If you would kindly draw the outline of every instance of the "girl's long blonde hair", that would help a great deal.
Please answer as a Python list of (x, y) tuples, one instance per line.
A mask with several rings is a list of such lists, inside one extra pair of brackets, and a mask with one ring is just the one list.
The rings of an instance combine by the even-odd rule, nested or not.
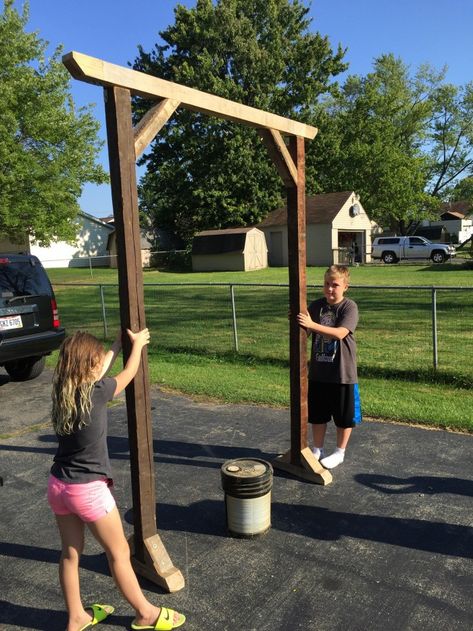
[(59, 359), (54, 372), (52, 396), (52, 421), (54, 429), (57, 434), (64, 435), (70, 434), (74, 431), (83, 427), (87, 424), (92, 404), (91, 399), (92, 393), (97, 376), (97, 369), (105, 354), (102, 344), (92, 335), (86, 332), (78, 331), (64, 340), (59, 352)]

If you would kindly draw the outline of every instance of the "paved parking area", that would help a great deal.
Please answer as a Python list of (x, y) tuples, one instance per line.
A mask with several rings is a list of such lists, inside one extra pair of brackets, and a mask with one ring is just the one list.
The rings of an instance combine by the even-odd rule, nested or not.
[[(271, 508), (272, 526), (266, 535), (251, 540), (228, 537), (219, 469), (225, 460), (240, 457), (271, 459), (289, 448), (289, 411), (261, 407), (202, 403), (152, 390), (158, 528), (162, 539), (175, 565), (183, 572), (187, 584), (182, 591), (169, 595), (144, 580), (142, 585), (157, 602), (183, 611), (189, 617), (184, 629), (233, 631), (310, 629), (325, 631), (471, 630), (473, 618), (472, 590), (473, 580), (473, 463), (473, 436), (367, 421), (355, 431), (346, 463), (334, 471), (334, 482), (324, 488), (275, 472)], [(31, 383), (13, 384), (0, 374), (0, 466), (5, 484), (0, 489), (0, 629), (63, 630), (66, 619), (57, 577), (58, 537), (45, 498), (45, 486), (56, 443), (48, 424), (50, 372)], [(114, 588), (105, 558), (96, 543), (89, 537), (83, 559), (81, 579), (84, 601), (111, 602), (117, 613), (101, 626), (108, 631), (129, 628), (133, 613)], [(121, 402), (110, 409), (110, 450), (115, 476), (117, 499), (127, 532), (132, 533), (132, 513), (125, 404)]]

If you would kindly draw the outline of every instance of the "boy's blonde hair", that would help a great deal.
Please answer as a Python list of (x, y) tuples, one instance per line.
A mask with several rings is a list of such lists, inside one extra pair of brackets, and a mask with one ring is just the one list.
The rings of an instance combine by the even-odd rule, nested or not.
[(96, 379), (96, 370), (105, 353), (103, 345), (91, 334), (79, 331), (65, 339), (59, 351), (59, 358), (53, 375), (52, 406), (52, 423), (57, 434), (66, 435), (85, 426), (91, 410), (91, 397)]
[(343, 265), (337, 265), (332, 265), (326, 270), (325, 275), (326, 276), (341, 278), (348, 284), (350, 280), (350, 272), (348, 267)]

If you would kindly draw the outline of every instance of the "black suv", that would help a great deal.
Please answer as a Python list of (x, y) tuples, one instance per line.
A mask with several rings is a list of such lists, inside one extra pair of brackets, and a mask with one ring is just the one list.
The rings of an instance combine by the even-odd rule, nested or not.
[(0, 254), (0, 365), (4, 367), (12, 380), (23, 381), (35, 378), (44, 370), (45, 356), (60, 346), (65, 336), (65, 331), (60, 324), (55, 296), (46, 272), (37, 257), (24, 254)]

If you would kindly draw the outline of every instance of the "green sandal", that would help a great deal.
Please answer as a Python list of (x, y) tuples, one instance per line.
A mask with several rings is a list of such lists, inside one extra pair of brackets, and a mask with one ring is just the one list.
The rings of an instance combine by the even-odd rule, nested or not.
[(186, 619), (184, 615), (179, 613), (177, 614), (179, 617), (177, 623), (173, 623), (175, 611), (169, 608), (161, 607), (160, 613), (154, 625), (139, 625), (135, 623), (131, 623), (131, 628), (136, 631), (151, 629), (157, 631), (169, 631), (183, 625)]
[(114, 607), (110, 605), (98, 604), (93, 604), (84, 608), (92, 610), (93, 616), (92, 620), (88, 623), (79, 629), (79, 631), (83, 631), (101, 622), (114, 612)]

